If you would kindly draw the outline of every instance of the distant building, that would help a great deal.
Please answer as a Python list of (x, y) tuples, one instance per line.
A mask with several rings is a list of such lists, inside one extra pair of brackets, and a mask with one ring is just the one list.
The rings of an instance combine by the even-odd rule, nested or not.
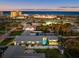
[(15, 17), (23, 15), (22, 14), (22, 12), (18, 11), (11, 11), (11, 17)]
[(17, 16), (16, 19), (25, 19), (27, 17), (23, 16)]
[(25, 24), (27, 25), (24, 24), (24, 27), (23, 30), (28, 31), (34, 31), (35, 29), (35, 27), (29, 24)]
[(34, 18), (56, 18), (58, 16), (50, 15), (34, 15)]
[(0, 16), (3, 16), (3, 12), (1, 10), (0, 12)]

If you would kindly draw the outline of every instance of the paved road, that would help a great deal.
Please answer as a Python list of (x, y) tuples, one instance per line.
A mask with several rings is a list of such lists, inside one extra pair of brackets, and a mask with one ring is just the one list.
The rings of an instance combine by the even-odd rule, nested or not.
[(62, 36), (62, 38), (71, 38), (76, 39), (74, 38), (79, 38), (79, 36)]
[(20, 46), (10, 46), (5, 52), (3, 55), (3, 58), (45, 58), (45, 54), (43, 53), (32, 53), (33, 49), (30, 53), (23, 53), (26, 51)]

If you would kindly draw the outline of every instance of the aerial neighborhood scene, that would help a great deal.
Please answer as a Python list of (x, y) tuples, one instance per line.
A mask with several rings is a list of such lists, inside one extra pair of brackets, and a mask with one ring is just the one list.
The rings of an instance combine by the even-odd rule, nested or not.
[(79, 58), (79, 0), (61, 0), (0, 0), (0, 58)]

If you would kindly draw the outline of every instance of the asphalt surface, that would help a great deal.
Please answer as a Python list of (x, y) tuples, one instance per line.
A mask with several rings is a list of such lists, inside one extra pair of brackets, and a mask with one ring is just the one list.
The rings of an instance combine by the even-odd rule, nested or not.
[(23, 53), (26, 51), (20, 46), (10, 46), (5, 52), (3, 55), (3, 58), (45, 58), (45, 54), (43, 53), (32, 53), (32, 50), (31, 53)]

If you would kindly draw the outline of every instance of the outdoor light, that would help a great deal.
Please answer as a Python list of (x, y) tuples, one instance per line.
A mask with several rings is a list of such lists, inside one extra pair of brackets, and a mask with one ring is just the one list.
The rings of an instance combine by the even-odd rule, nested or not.
[(24, 43), (24, 41), (21, 41), (21, 43)]
[(52, 24), (52, 22), (46, 22), (47, 25)]

